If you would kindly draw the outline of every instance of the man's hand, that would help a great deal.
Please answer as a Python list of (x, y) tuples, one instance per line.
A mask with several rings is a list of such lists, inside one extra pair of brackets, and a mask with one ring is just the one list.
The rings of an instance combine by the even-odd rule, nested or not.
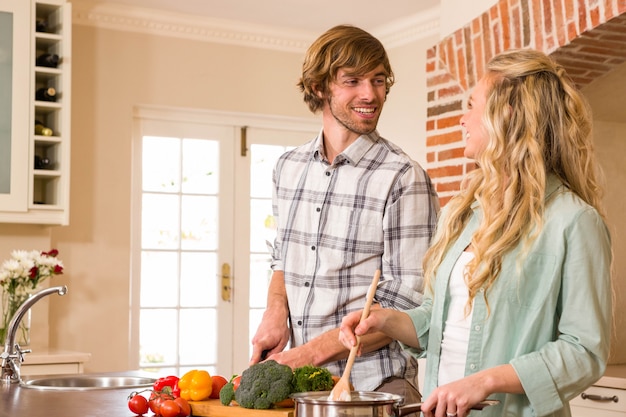
[(253, 353), (248, 365), (252, 365), (266, 359), (275, 354), (282, 352), (289, 342), (290, 334), (287, 324), (287, 319), (281, 314), (273, 315), (271, 311), (266, 310), (261, 323), (258, 328), (252, 340)]

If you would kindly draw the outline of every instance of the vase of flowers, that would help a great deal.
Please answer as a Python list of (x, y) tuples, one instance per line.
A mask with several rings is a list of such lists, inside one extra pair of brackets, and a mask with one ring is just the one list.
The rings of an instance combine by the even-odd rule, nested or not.
[[(2, 289), (2, 310), (0, 326), (0, 340), (4, 345), (7, 334), (9, 324), (19, 307), (29, 298), (31, 294), (37, 291), (39, 284), (49, 277), (63, 273), (63, 263), (57, 258), (58, 252), (55, 248), (48, 252), (16, 250), (12, 252), (9, 260), (4, 261), (0, 269), (0, 285)], [(16, 342), (22, 346), (30, 345), (30, 311), (28, 311), (19, 325)]]

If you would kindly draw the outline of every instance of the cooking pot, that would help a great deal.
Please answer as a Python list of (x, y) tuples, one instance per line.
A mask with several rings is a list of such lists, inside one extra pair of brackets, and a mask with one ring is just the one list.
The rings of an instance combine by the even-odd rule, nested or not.
[[(319, 391), (292, 394), (291, 397), (295, 402), (294, 417), (400, 417), (421, 411), (421, 403), (402, 405), (403, 397), (399, 395), (381, 392), (351, 392), (351, 401), (338, 401), (329, 399), (330, 391)], [(489, 405), (497, 404), (498, 400), (485, 400), (472, 408), (479, 410)]]

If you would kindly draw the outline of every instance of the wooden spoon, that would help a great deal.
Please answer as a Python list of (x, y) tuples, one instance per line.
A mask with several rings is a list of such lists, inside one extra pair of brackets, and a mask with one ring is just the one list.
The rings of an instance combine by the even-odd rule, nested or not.
[[(357, 342), (351, 349), (343, 374), (332, 390), (329, 396), (329, 399), (335, 401), (351, 401), (351, 392), (349, 379), (352, 367), (361, 343), (360, 337), (357, 335)], [(376, 270), (373, 280), (368, 290), (365, 306), (364, 306), (360, 320), (361, 321), (368, 317), (369, 313), (380, 277), (381, 272), (380, 270)]]

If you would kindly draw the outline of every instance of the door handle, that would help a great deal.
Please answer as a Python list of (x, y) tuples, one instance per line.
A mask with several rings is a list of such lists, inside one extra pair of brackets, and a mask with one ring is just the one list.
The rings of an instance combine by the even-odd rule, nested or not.
[(221, 286), (222, 300), (229, 302), (231, 301), (231, 294), (232, 290), (231, 281), (230, 266), (227, 262), (222, 265), (221, 282)]

